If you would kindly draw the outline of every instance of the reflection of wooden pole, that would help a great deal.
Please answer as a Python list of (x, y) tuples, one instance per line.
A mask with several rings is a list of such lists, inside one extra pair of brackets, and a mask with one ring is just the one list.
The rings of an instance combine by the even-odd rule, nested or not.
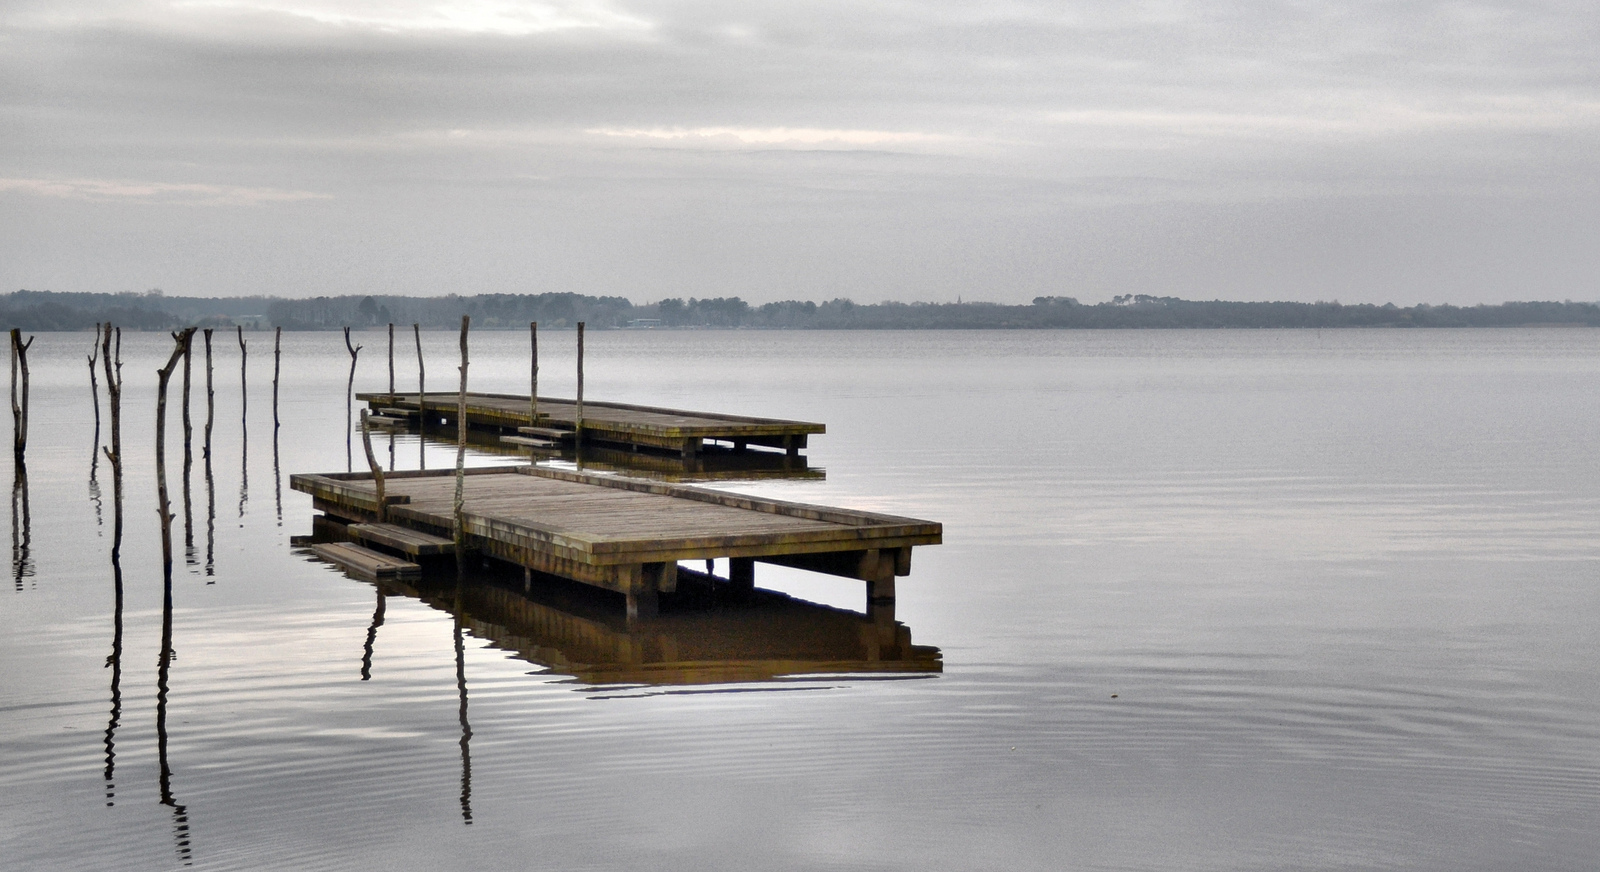
[(362, 438), (365, 454), (375, 481), (377, 504), (377, 521), (384, 524), (387, 520), (387, 509), (384, 472), (382, 467), (377, 461), (373, 452), (370, 440), (369, 411), (363, 408), (360, 414), (360, 419)]
[(465, 557), (464, 502), (464, 460), (467, 438), (468, 335), (470, 316), (462, 315), (460, 341), (460, 385), (458, 397), (458, 447), (456, 461), (456, 482), (454, 498), (453, 528), (458, 567), (458, 573), (464, 566)]
[[(19, 465), (24, 459), (27, 440), (28, 420), (29, 370), (25, 353), (35, 338), (30, 336), (26, 343), (22, 342), (20, 329), (13, 328), (10, 332), (12, 354), (11, 367), (11, 402), (14, 419), (14, 455)], [(20, 387), (20, 404), (18, 389), (19, 365), (21, 378)]]
[(195, 328), (188, 328), (179, 333), (174, 333), (175, 347), (167, 363), (158, 370), (158, 389), (156, 419), (156, 466), (158, 489), (158, 510), (161, 521), (163, 541), (163, 556), (165, 571), (170, 580), (172, 557), (171, 532), (172, 515), (170, 511), (165, 464), (165, 433), (167, 389), (171, 375), (179, 360), (186, 351)]
[(576, 403), (575, 447), (581, 446), (583, 434), (584, 357), (585, 322), (579, 321), (577, 325), (577, 380)]
[(275, 327), (274, 348), (273, 392), (272, 394), (273, 414), (275, 429), (280, 426), (279, 415), (279, 405), (278, 401), (281, 352), (281, 326)]

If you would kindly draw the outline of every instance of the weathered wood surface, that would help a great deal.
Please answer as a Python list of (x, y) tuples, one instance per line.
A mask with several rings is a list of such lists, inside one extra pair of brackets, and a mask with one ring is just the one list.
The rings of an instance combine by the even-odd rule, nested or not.
[(348, 535), (360, 541), (378, 545), (398, 551), (414, 557), (433, 556), (454, 553), (454, 543), (449, 539), (394, 524), (375, 523), (371, 524), (352, 524), (348, 526)]
[(420, 577), (421, 567), (417, 564), (377, 552), (356, 544), (346, 543), (326, 543), (311, 545), (311, 550), (320, 557), (336, 564), (352, 574), (372, 580)]
[[(705, 489), (523, 466), (467, 470), (462, 517), (468, 548), (539, 570), (629, 594), (657, 590), (670, 583), (665, 566), (685, 559), (742, 558), (783, 563), (864, 580), (892, 590), (893, 575), (909, 572), (911, 547), (941, 542), (942, 526), (935, 522), (851, 510), (767, 500)], [(453, 475), (428, 472), (396, 472), (386, 478), (390, 521), (434, 533), (450, 530), (455, 481)], [(378, 509), (374, 484), (368, 474), (293, 475), (292, 487), (312, 495), (315, 507), (336, 516), (359, 521), (372, 518)], [(805, 561), (800, 555), (826, 555), (834, 558)]]
[[(818, 423), (699, 412), (585, 400), (582, 411), (584, 438), (630, 443), (672, 450), (698, 450), (697, 440), (718, 440), (794, 450), (805, 447), (808, 434), (824, 434), (826, 427)], [(572, 400), (538, 397), (538, 422), (529, 420), (530, 398), (525, 395), (468, 393), (467, 414), (470, 425), (498, 427), (512, 431), (529, 426), (569, 432), (576, 430), (578, 407)], [(357, 397), (378, 409), (426, 410), (441, 417), (455, 418), (457, 394), (429, 392), (423, 405), (416, 394), (360, 393)]]

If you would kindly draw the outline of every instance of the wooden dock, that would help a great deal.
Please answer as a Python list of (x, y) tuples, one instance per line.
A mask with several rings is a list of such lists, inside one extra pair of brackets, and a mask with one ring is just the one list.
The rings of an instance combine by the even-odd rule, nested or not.
[[(616, 403), (584, 401), (581, 428), (574, 400), (539, 397), (539, 421), (530, 420), (529, 396), (468, 392), (467, 417), (470, 428), (498, 430), (516, 438), (532, 437), (555, 444), (575, 442), (608, 444), (675, 453), (687, 458), (696, 456), (707, 441), (724, 442), (737, 452), (751, 446), (780, 449), (793, 456), (806, 447), (808, 435), (825, 433), (824, 424), (690, 411)], [(422, 398), (415, 393), (359, 393), (356, 398), (368, 403), (373, 411), (386, 418), (427, 415), (433, 420), (456, 421), (459, 395), (453, 392), (429, 392)]]
[[(744, 589), (753, 588), (755, 561), (784, 565), (866, 581), (868, 601), (893, 600), (896, 577), (909, 574), (913, 546), (940, 543), (943, 529), (939, 523), (894, 516), (763, 499), (699, 488), (528, 466), (468, 469), (464, 488), (464, 547), (474, 553), (624, 594), (630, 618), (654, 615), (660, 594), (676, 590), (678, 560), (729, 559), (731, 582)], [(388, 522), (434, 536), (450, 535), (455, 481), (452, 470), (389, 473), (385, 476)], [(352, 523), (378, 520), (376, 489), (369, 472), (291, 476), (291, 487), (311, 495), (316, 509)]]
[[(694, 457), (683, 457), (679, 454), (635, 450), (625, 446), (589, 444), (579, 449), (566, 440), (556, 447), (537, 449), (538, 460), (559, 460), (576, 464), (578, 471), (611, 472), (633, 477), (684, 483), (730, 480), (804, 479), (825, 480), (826, 472), (823, 468), (810, 466), (806, 455), (754, 450), (739, 452), (714, 444), (706, 444)], [(477, 452), (501, 456), (509, 462), (527, 462), (530, 448), (504, 441), (496, 431), (468, 430), (468, 445)], [(420, 434), (414, 419), (400, 422), (407, 431), (428, 443), (453, 446), (457, 440), (454, 427), (442, 427)]]

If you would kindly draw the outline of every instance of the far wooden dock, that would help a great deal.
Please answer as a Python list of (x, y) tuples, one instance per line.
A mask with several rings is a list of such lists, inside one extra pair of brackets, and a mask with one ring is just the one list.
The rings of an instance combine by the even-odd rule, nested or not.
[[(538, 422), (531, 419), (528, 395), (471, 392), (467, 394), (467, 417), (470, 428), (497, 429), (518, 439), (517, 433), (534, 441), (600, 443), (676, 453), (688, 459), (698, 454), (706, 442), (721, 442), (740, 452), (751, 446), (779, 449), (793, 456), (806, 447), (808, 436), (825, 433), (825, 425), (818, 423), (691, 411), (620, 403), (584, 401), (581, 423), (576, 402), (570, 399), (538, 397)], [(380, 416), (416, 417), (425, 413), (435, 420), (454, 422), (458, 413), (458, 392), (429, 392), (424, 396), (413, 393), (360, 393), (356, 396)]]
[[(935, 522), (874, 513), (755, 498), (713, 490), (530, 466), (470, 468), (465, 477), (463, 521), (465, 549), (503, 561), (624, 594), (630, 618), (655, 614), (658, 594), (676, 591), (678, 560), (729, 559), (731, 582), (743, 588), (753, 588), (755, 562), (784, 565), (866, 581), (868, 601), (893, 600), (896, 577), (909, 574), (913, 546), (940, 543), (943, 527)], [(448, 536), (452, 526), (455, 479), (453, 470), (388, 473), (385, 478), (388, 523), (433, 537)], [(291, 476), (291, 487), (311, 495), (316, 509), (349, 522), (378, 520), (376, 486), (369, 472)]]

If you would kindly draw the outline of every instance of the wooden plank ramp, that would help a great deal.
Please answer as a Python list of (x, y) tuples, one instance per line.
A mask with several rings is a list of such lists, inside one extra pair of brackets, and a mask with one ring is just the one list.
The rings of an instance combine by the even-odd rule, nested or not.
[[(618, 403), (586, 401), (583, 407), (582, 441), (624, 445), (696, 456), (707, 440), (727, 442), (740, 451), (749, 446), (782, 449), (794, 455), (807, 446), (807, 436), (825, 433), (826, 427), (820, 423), (703, 412)], [(528, 395), (469, 392), (467, 396), (468, 426), (514, 432), (527, 427), (541, 432), (523, 434), (576, 439), (579, 426), (576, 402), (565, 398), (538, 398), (538, 421), (531, 420)], [(356, 397), (376, 410), (422, 414), (453, 421), (458, 413), (458, 393), (438, 392), (420, 396), (415, 393), (358, 393)]]
[[(467, 548), (484, 555), (625, 594), (631, 615), (653, 613), (656, 594), (675, 590), (677, 561), (728, 558), (731, 578), (739, 586), (752, 587), (757, 560), (866, 581), (868, 600), (893, 600), (896, 577), (909, 574), (913, 546), (940, 543), (943, 527), (935, 522), (875, 513), (763, 499), (706, 489), (529, 466), (472, 468), (465, 479), (463, 521)], [(437, 534), (451, 529), (455, 480), (451, 470), (386, 474), (388, 523)], [(355, 522), (377, 520), (375, 485), (367, 472), (291, 476), (291, 487), (311, 495), (316, 509)]]
[(311, 545), (309, 549), (322, 558), (336, 564), (351, 574), (371, 580), (410, 578), (421, 577), (421, 567), (417, 564), (380, 553), (356, 544), (335, 542)]
[(354, 539), (399, 551), (413, 557), (421, 557), (454, 554), (456, 544), (448, 538), (393, 524), (379, 523), (352, 524), (347, 527), (347, 533)]

